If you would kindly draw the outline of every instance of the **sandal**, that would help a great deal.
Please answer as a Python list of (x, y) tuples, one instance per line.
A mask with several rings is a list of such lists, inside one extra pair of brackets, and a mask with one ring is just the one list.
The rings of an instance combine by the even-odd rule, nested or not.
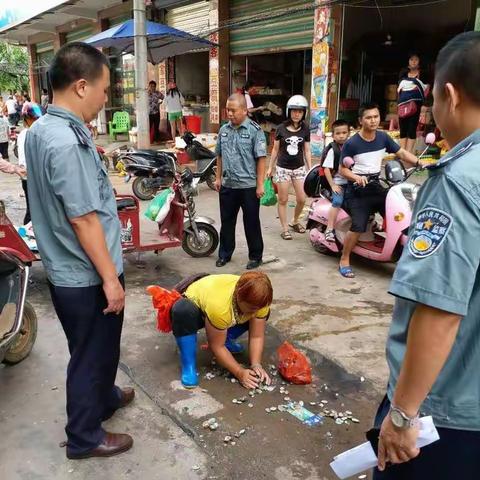
[(297, 233), (302, 234), (303, 234), (307, 231), (306, 230), (300, 223), (295, 223), (297, 224), (289, 224), (289, 227)]
[(326, 230), (325, 233), (325, 240), (328, 242), (335, 242), (335, 238), (334, 231), (332, 230)]
[(355, 278), (355, 275), (353, 271), (351, 266), (346, 266), (344, 267), (340, 266), (339, 268), (339, 272), (344, 278), (348, 278), (350, 279)]
[(289, 231), (285, 231), (281, 233), (281, 238), (285, 240), (292, 240), (293, 238), (290, 232)]

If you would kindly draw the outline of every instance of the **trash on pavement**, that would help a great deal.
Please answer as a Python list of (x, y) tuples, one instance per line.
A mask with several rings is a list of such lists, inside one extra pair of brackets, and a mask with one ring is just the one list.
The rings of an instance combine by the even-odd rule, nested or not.
[(299, 404), (300, 403), (290, 402), (287, 406), (287, 412), (289, 413), (298, 419), (304, 424), (309, 426), (320, 425), (323, 423), (324, 419), (321, 415), (315, 414)]
[(279, 358), (279, 364), (278, 369), (281, 376), (286, 380), (294, 384), (303, 385), (312, 383), (312, 372), (310, 364), (306, 356), (295, 348), (288, 342), (284, 342), (278, 349), (277, 353)]

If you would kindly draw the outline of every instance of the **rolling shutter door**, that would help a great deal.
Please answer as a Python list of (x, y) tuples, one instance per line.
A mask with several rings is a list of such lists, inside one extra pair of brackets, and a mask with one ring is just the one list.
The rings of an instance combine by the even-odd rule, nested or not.
[[(313, 40), (314, 16), (314, 9), (308, 8), (313, 3), (303, 0), (231, 0), (230, 7), (230, 18), (232, 23), (244, 21), (253, 16), (258, 17), (254, 21), (244, 24), (233, 25), (230, 30), (230, 43), (231, 55), (244, 55), (267, 52), (297, 50), (311, 48)], [(300, 7), (298, 11), (291, 12), (286, 15), (275, 17), (284, 9), (294, 9)]]
[(177, 29), (182, 30), (195, 35), (200, 35), (208, 33), (209, 21), (209, 1), (202, 1), (200, 2), (196, 2), (189, 5), (172, 9), (167, 12), (166, 17), (166, 24)]
[(75, 30), (66, 34), (66, 43), (69, 43), (75, 41), (82, 41), (88, 38), (93, 35), (93, 27), (92, 25), (88, 25), (88, 26)]

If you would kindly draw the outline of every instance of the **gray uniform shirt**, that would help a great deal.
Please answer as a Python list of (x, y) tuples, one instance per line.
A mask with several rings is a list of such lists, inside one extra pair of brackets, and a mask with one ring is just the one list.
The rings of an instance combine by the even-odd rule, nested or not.
[(216, 146), (216, 154), (222, 157), (222, 184), (224, 187), (236, 189), (256, 187), (257, 176), (256, 169), (256, 165), (258, 158), (266, 156), (266, 142), (265, 135), (259, 125), (247, 118), (238, 128), (234, 127), (230, 122), (220, 129)]
[(389, 291), (397, 297), (387, 345), (387, 358), (390, 370), (388, 397), (392, 399), (405, 354), (409, 323), (417, 304), (423, 304), (462, 316), (460, 327), (449, 357), (434, 385), (421, 408), (422, 413), (433, 415), (436, 426), (456, 429), (480, 431), (480, 225), (480, 129), (456, 146), (434, 167), (430, 168), (429, 177), (419, 192), (410, 229), (408, 243), (399, 262)]
[(123, 273), (122, 254), (120, 239), (120, 224), (117, 213), (115, 199), (112, 187), (89, 132), (80, 118), (67, 110), (50, 105), (47, 114), (38, 120), (30, 129), (26, 137), (25, 149), (27, 161), (29, 198), (32, 220), (39, 251), (49, 279), (55, 286), (76, 287), (85, 287), (103, 283), (94, 266), (81, 246), (69, 220), (92, 212), (96, 212), (104, 230), (108, 250), (119, 275)]

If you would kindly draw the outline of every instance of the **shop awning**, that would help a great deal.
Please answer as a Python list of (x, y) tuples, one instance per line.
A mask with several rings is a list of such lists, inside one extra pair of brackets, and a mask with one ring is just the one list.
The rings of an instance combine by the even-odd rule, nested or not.
[[(166, 58), (190, 52), (195, 50), (215, 47), (215, 44), (205, 39), (165, 25), (146, 21), (146, 28), (148, 56), (148, 61), (153, 64), (157, 64)], [(113, 48), (121, 51), (124, 53), (134, 53), (134, 20), (129, 20), (123, 23), (91, 37), (84, 41), (98, 48)]]

